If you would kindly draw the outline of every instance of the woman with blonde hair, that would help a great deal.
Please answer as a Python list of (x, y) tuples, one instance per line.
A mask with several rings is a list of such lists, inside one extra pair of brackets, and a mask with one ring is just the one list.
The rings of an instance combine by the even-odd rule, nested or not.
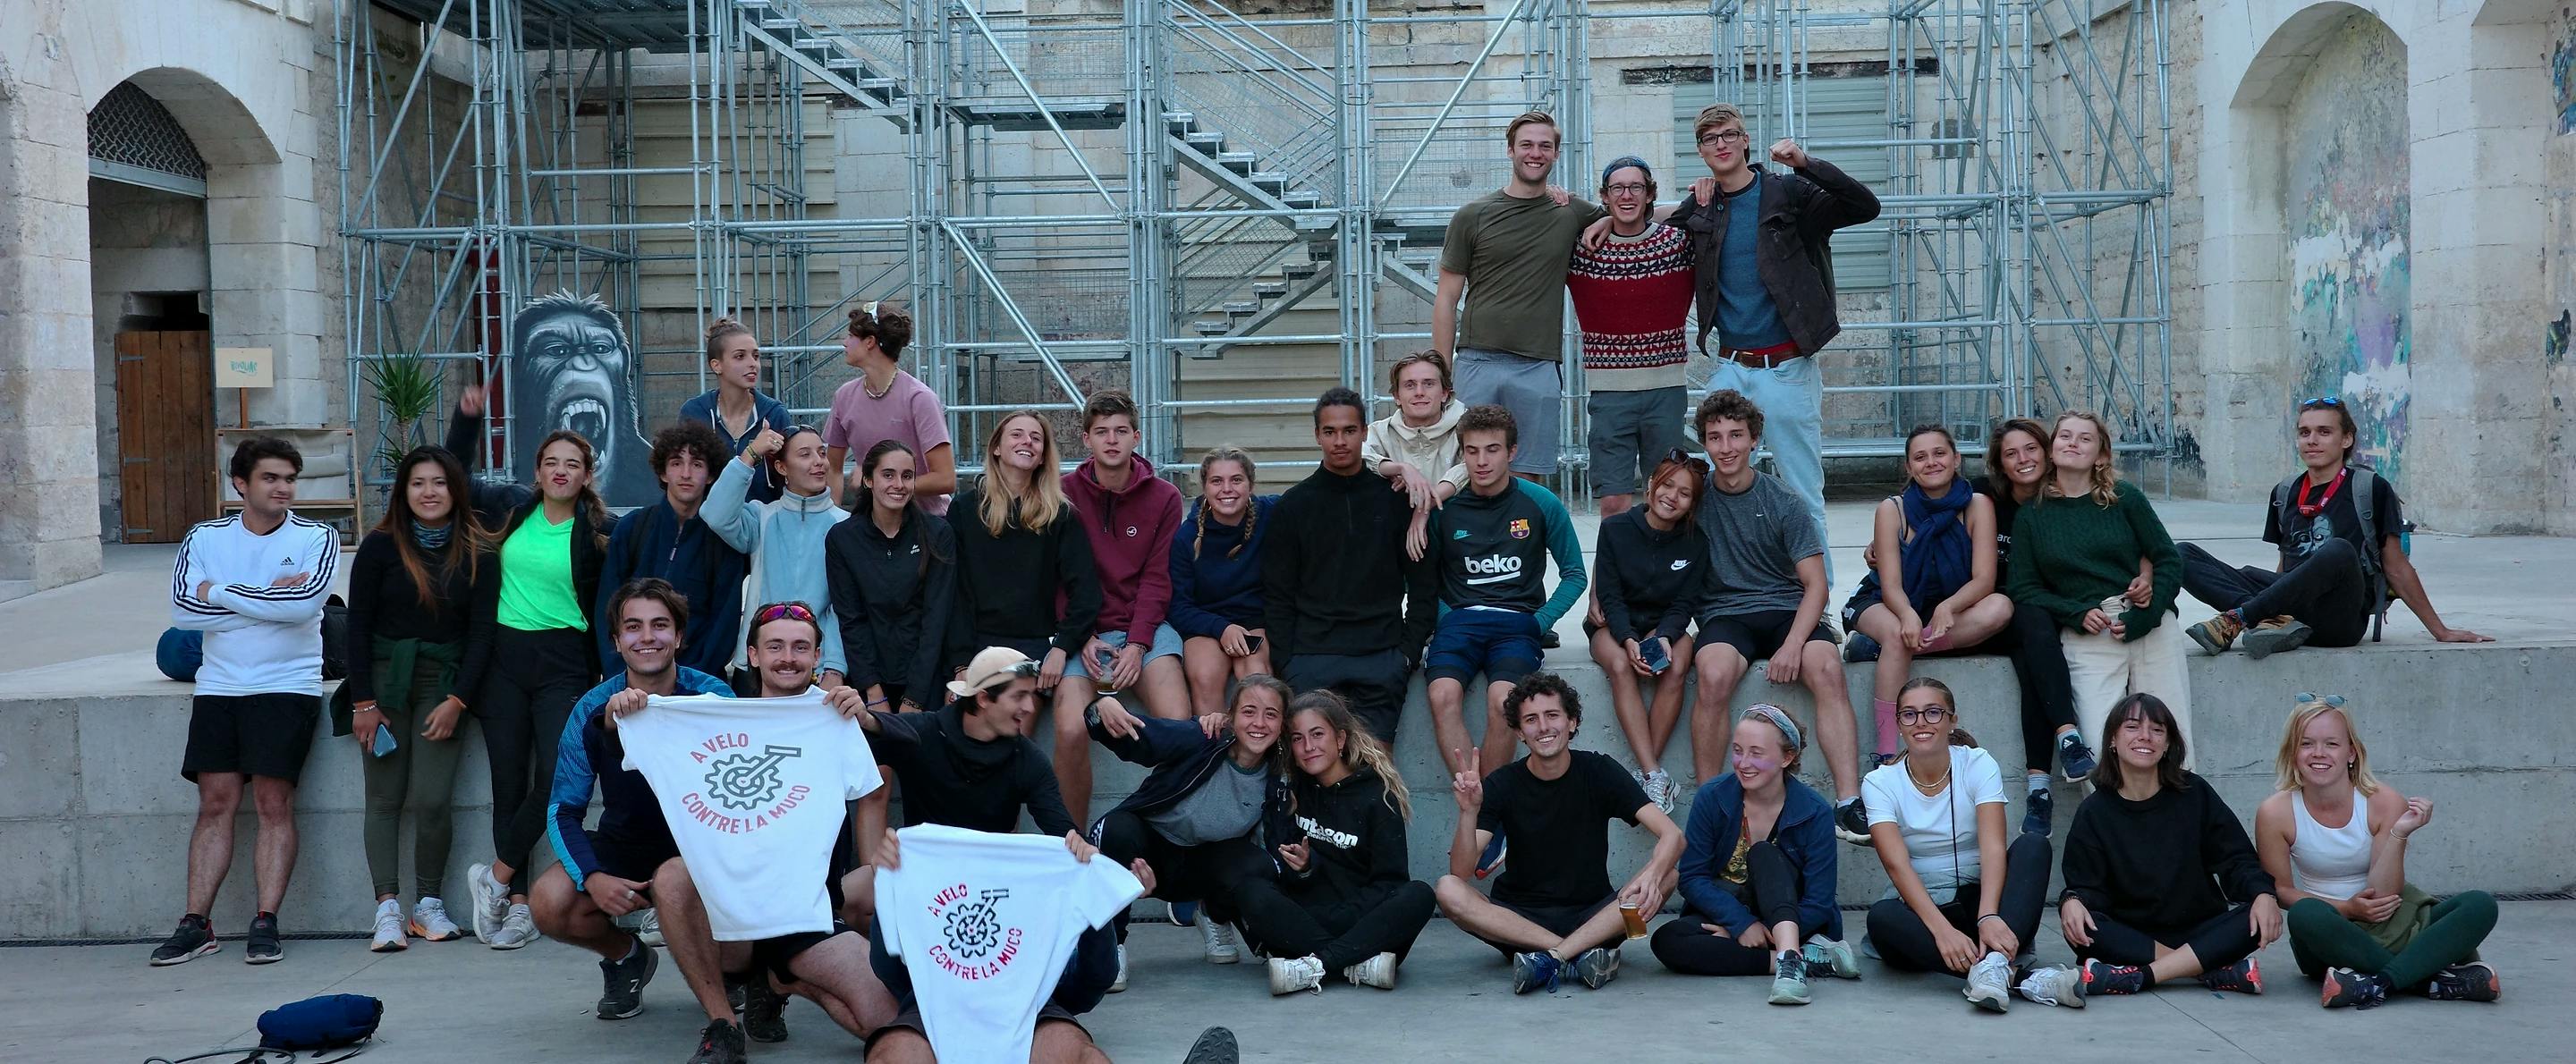
[(1397, 968), (1428, 921), (1434, 905), (1433, 888), (1409, 875), (1406, 823), (1411, 813), (1409, 793), (1386, 745), (1370, 733), (1339, 695), (1322, 689), (1298, 696), (1290, 705), (1287, 743), (1296, 770), (1291, 775), (1289, 822), (1270, 836), (1277, 875), (1248, 877), (1235, 884), (1233, 902), (1246, 941), (1268, 956), (1271, 993), (1318, 992), (1328, 975), (1338, 974), (1353, 984), (1393, 990)]
[(1255, 495), (1256, 464), (1245, 451), (1231, 446), (1209, 450), (1200, 460), (1200, 495), (1176, 532), (1170, 551), (1171, 594), (1166, 624), (1182, 638), (1191, 705), (1204, 709), (1218, 704), (1230, 682), (1272, 672), (1266, 647), (1260, 555), (1264, 526), (1279, 497)]
[(2322, 1006), (2373, 1008), (2403, 990), (2437, 1000), (2495, 1001), (2501, 982), (2492, 966), (2476, 961), (2477, 948), (2497, 921), (2497, 902), (2488, 892), (2472, 890), (2438, 900), (2405, 880), (2408, 839), (2433, 818), (2431, 798), (2407, 798), (2375, 778), (2344, 697), (2301, 692), (2275, 759), (2279, 791), (2262, 802), (2255, 817), (2256, 849), (2286, 908), (2285, 919), (2295, 959), (2304, 974), (2323, 979)]
[[(2185, 640), (2173, 618), (2182, 570), (2180, 552), (2143, 493), (2115, 476), (2110, 432), (2097, 414), (2069, 411), (2058, 416), (2053, 427), (2041, 495), (2017, 514), (2012, 535), (2015, 550), (2006, 591), (2012, 601), (2041, 608), (2057, 620), (2081, 735), (2100, 735), (2112, 705), (2131, 693), (2153, 694), (2171, 711), (2187, 751), (2191, 728)], [(2138, 583), (2142, 561), (2151, 567), (2144, 587)]]
[(1002, 417), (986, 440), (984, 474), (953, 501), (951, 526), (956, 534), (959, 606), (971, 635), (964, 647), (1008, 646), (1040, 663), (1039, 689), (1051, 691), (1062, 677), (1067, 658), (1087, 641), (1101, 606), (1101, 592), (1089, 544), (1061, 487), (1057, 446), (1048, 423), (1035, 411), (1021, 410)]

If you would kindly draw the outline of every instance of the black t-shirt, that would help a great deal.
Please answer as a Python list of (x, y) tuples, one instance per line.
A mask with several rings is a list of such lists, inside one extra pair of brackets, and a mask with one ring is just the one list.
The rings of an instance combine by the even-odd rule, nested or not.
[(1014, 833), (1024, 808), (1041, 833), (1058, 836), (1077, 829), (1062, 801), (1052, 769), (1042, 750), (1024, 736), (978, 742), (964, 734), (960, 707), (953, 703), (934, 711), (904, 714), (875, 712), (876, 732), (869, 739), (874, 756), (895, 773), (901, 798), (901, 827), (930, 823), (994, 833)]
[(1553, 780), (1540, 780), (1528, 769), (1526, 757), (1486, 775), (1478, 829), (1502, 832), (1508, 839), (1509, 857), (1491, 892), (1494, 900), (1534, 906), (1571, 906), (1595, 904), (1613, 894), (1606, 867), (1608, 846), (1607, 820), (1636, 824), (1638, 811), (1649, 803), (1637, 782), (1611, 757), (1590, 751), (1573, 751), (1567, 772)]
[[(2283, 528), (2280, 510), (2268, 510), (2262, 540), (2279, 548), (2284, 569), (2298, 564), (2329, 537), (2347, 540), (2368, 559), (2378, 558), (2381, 545), (2371, 541), (2361, 522), (2351, 495), (2352, 481), (2345, 482), (2314, 518), (2300, 517), (2294, 506), (2289, 513), (2290, 528)], [(2386, 477), (2372, 476), (2375, 523), (2393, 539), (2402, 524), (2399, 499)], [(2301, 491), (2308, 491), (2312, 497), (2316, 489), (2308, 488), (2304, 479), (2291, 490), (2291, 502), (2295, 504)]]

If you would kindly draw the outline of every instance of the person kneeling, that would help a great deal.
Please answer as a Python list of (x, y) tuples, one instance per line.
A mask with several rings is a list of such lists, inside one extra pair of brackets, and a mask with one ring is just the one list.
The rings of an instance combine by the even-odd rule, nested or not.
[(2260, 994), (2260, 970), (2252, 954), (2281, 936), (2283, 922), (2273, 879), (2262, 867), (2240, 821), (2206, 780), (2184, 769), (2187, 747), (2174, 713), (2152, 694), (2130, 694), (2113, 706), (2100, 737), (2105, 755), (2070, 829), (2063, 864), (2062, 932), (2081, 960), (2080, 977), (2085, 995), (2137, 994), (2165, 981), (2194, 978), (2214, 990)]
[[(1870, 772), (1863, 785), (1876, 850), (1893, 886), (1867, 913), (1868, 934), (1882, 960), (1895, 969), (1965, 975), (1967, 1000), (1988, 1011), (2006, 1011), (2017, 957), (2036, 935), (2049, 877), (2050, 847), (2046, 833), (2023, 832), (2006, 846), (2003, 782), (1998, 764), (1963, 731), (1951, 727), (1958, 717), (1950, 690), (1940, 681), (1925, 676), (1906, 683), (1898, 693), (1894, 722), (1901, 728), (1905, 751), (1898, 762)], [(2025, 996), (2039, 1003), (2082, 1007), (2080, 979), (2055, 986), (2045, 979), (2024, 987)]]
[[(1594, 990), (1616, 978), (1624, 908), (1656, 913), (1670, 890), (1683, 842), (1682, 832), (1613, 758), (1570, 747), (1581, 720), (1580, 700), (1565, 680), (1550, 673), (1531, 673), (1509, 694), (1503, 712), (1531, 753), (1485, 776), (1476, 771), (1481, 752), (1471, 748), (1456, 752), (1468, 768), (1454, 777), (1459, 819), (1450, 852), (1450, 871), (1434, 888), (1440, 907), (1462, 929), (1502, 951), (1512, 964), (1514, 993), (1555, 988), (1565, 967)], [(1609, 838), (1603, 824), (1613, 818), (1645, 827), (1656, 835), (1655, 851), (1643, 869), (1614, 894), (1605, 873)], [(1497, 832), (1512, 838), (1515, 853), (1496, 880), (1490, 900), (1471, 886), (1479, 855)]]
[(1666, 968), (1684, 974), (1719, 976), (1773, 975), (1770, 1003), (1802, 1006), (1810, 1001), (1809, 972), (1856, 980), (1860, 973), (1852, 949), (1844, 942), (1835, 895), (1838, 861), (1832, 811), (1823, 797), (1793, 775), (1808, 744), (1792, 719), (1775, 705), (1757, 704), (1744, 710), (1733, 730), (1729, 748), (1735, 771), (1702, 785), (1692, 802), (1685, 856), (1679, 870), (1684, 912), (1655, 931), (1649, 946)]
[(1269, 985), (1273, 995), (1319, 990), (1329, 973), (1338, 973), (1353, 984), (1393, 990), (1397, 970), (1433, 912), (1433, 888), (1409, 877), (1406, 825), (1411, 810), (1408, 791), (1385, 745), (1368, 732), (1344, 699), (1326, 689), (1300, 695), (1290, 704), (1289, 743), (1297, 771), (1290, 792), (1288, 842), (1278, 845), (1279, 875), (1247, 877), (1234, 886), (1234, 902), (1247, 942), (1269, 956)]

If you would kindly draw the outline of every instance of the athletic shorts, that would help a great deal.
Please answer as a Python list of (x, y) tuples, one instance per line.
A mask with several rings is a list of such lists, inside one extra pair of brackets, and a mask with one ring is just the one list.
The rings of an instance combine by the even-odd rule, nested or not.
[(1687, 398), (1685, 387), (1677, 386), (1635, 391), (1593, 391), (1587, 401), (1587, 441), (1593, 497), (1637, 494), (1670, 450), (1684, 447)]
[(853, 929), (835, 917), (831, 930), (796, 932), (752, 942), (752, 959), (757, 968), (767, 970), (780, 984), (793, 984), (799, 981), (790, 970), (791, 962), (803, 953), (835, 936)]
[[(1766, 660), (1778, 652), (1795, 617), (1795, 610), (1771, 610), (1720, 616), (1703, 616), (1698, 623), (1697, 647), (1702, 649), (1720, 645), (1731, 646), (1750, 663)], [(1840, 635), (1829, 622), (1820, 617), (1808, 637), (1808, 641), (1839, 645)]]
[(195, 783), (201, 773), (234, 774), (280, 779), (292, 785), (300, 779), (321, 716), (322, 701), (318, 696), (298, 693), (265, 693), (239, 696), (194, 695), (181, 771), (182, 778)]
[[(1179, 657), (1183, 652), (1183, 640), (1177, 630), (1167, 623), (1158, 626), (1152, 641), (1143, 658), (1144, 663), (1166, 657)], [(1078, 651), (1068, 654), (1063, 676), (1091, 679), (1087, 663)], [(1128, 643), (1127, 632), (1100, 633), (1097, 637), (1102, 644), (1114, 651), (1123, 649)]]
[(611, 837), (591, 833), (589, 840), (597, 866), (596, 871), (618, 878), (648, 883), (664, 863), (681, 855), (669, 839), (645, 840)]
[[(1617, 902), (1615, 893), (1595, 904), (1566, 906), (1522, 904), (1493, 898), (1493, 904), (1522, 918), (1559, 937), (1569, 935), (1602, 911)], [(1487, 943), (1502, 952), (1507, 959), (1525, 950), (1489, 939), (1484, 939)]]
[(1557, 472), (1561, 458), (1560, 411), (1564, 390), (1562, 367), (1556, 360), (1531, 358), (1508, 352), (1462, 346), (1457, 349), (1454, 364), (1457, 397), (1465, 405), (1501, 404), (1513, 415), (1518, 446), (1510, 467), (1516, 474), (1547, 475)]
[(1539, 667), (1541, 656), (1541, 632), (1534, 615), (1508, 610), (1466, 608), (1448, 611), (1438, 622), (1423, 659), (1428, 680), (1451, 679), (1464, 685), (1471, 683), (1476, 675), (1483, 672), (1491, 682), (1515, 684)]

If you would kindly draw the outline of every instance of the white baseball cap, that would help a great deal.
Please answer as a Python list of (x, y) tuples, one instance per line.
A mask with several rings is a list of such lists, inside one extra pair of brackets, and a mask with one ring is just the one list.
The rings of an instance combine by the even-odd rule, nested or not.
[(1016, 677), (1035, 676), (1039, 669), (1038, 664), (1019, 651), (1008, 647), (988, 647), (975, 654), (966, 667), (962, 679), (949, 682), (945, 687), (953, 697), (965, 699), (980, 691), (988, 691), (1001, 686)]

